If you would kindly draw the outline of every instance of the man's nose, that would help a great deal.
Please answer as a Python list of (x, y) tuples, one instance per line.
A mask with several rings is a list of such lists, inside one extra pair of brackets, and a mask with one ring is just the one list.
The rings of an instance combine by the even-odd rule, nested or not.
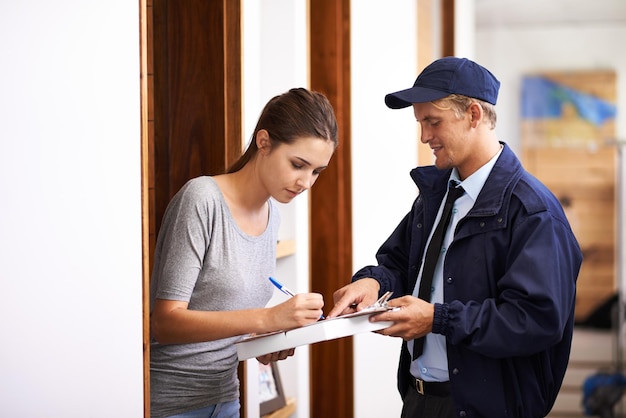
[(425, 144), (429, 142), (431, 138), (431, 136), (430, 132), (427, 128), (419, 127), (418, 130), (418, 134), (421, 142)]

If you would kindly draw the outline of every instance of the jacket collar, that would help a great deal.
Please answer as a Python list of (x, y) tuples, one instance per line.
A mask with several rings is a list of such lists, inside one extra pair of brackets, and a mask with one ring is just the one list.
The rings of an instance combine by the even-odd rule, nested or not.
[[(492, 215), (499, 212), (505, 200), (509, 198), (513, 187), (522, 175), (524, 170), (519, 160), (507, 144), (502, 142), (504, 148), (487, 179), (471, 211), (472, 214), (481, 216)], [(439, 203), (445, 193), (452, 169), (440, 170), (434, 166), (416, 167), (411, 172), (411, 176), (425, 200), (435, 199)]]

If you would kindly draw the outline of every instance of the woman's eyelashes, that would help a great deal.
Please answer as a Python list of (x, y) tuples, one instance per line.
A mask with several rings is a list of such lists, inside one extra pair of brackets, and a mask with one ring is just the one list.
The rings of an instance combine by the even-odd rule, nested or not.
[[(291, 163), (293, 168), (297, 170), (302, 170), (307, 168), (310, 164), (301, 163), (299, 159), (298, 161), (292, 161)], [(312, 174), (315, 176), (319, 176), (321, 173), (327, 167), (321, 167), (312, 170)]]

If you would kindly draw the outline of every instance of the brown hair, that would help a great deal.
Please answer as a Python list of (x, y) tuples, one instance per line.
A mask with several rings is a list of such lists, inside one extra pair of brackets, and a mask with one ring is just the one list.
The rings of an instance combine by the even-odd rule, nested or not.
[(269, 134), (273, 146), (279, 143), (290, 144), (302, 137), (313, 137), (331, 141), (336, 148), (338, 144), (337, 131), (338, 131), (336, 118), (331, 104), (323, 94), (302, 88), (294, 88), (271, 99), (265, 106), (260, 116), (251, 138), (249, 145), (244, 154), (228, 169), (228, 174), (238, 171), (254, 158), (258, 150), (255, 138), (259, 130), (265, 129)]

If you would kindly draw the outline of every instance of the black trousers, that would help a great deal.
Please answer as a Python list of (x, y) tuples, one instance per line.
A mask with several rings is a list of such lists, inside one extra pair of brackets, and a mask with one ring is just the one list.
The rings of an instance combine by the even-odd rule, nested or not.
[(419, 394), (414, 386), (409, 386), (405, 395), (401, 418), (455, 418), (455, 409), (453, 400), (451, 395), (446, 396), (424, 395)]

